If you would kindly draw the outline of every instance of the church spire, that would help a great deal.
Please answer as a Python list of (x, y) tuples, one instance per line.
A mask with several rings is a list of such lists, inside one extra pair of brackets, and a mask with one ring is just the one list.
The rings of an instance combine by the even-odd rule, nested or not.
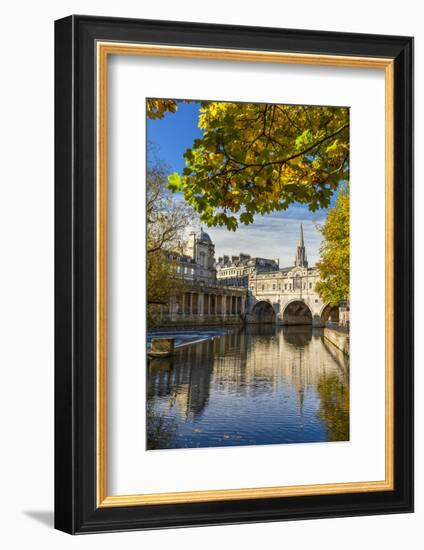
[(294, 265), (300, 267), (308, 267), (308, 264), (306, 255), (306, 251), (304, 243), (303, 228), (303, 224), (301, 224), (300, 227), (300, 231), (299, 240), (297, 248), (297, 253), (294, 261)]
[(304, 242), (303, 229), (303, 225), (301, 222), (300, 229), (300, 233), (299, 242), (298, 246), (303, 247), (304, 247)]

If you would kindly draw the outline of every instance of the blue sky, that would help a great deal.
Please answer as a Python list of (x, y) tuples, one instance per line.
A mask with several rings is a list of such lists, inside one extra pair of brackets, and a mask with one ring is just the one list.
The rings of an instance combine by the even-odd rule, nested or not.
[[(246, 226), (241, 224), (235, 233), (223, 228), (211, 227), (203, 228), (210, 236), (215, 245), (217, 257), (224, 255), (235, 255), (242, 252), (257, 256), (275, 259), (279, 258), (281, 267), (292, 265), (295, 254), (299, 234), (300, 224), (303, 223), (305, 244), (310, 266), (318, 260), (321, 235), (315, 226), (324, 222), (327, 210), (323, 209), (312, 213), (303, 205), (295, 204), (283, 212), (277, 212), (263, 216), (257, 216), (253, 224)], [(184, 152), (191, 147), (194, 139), (201, 137), (202, 131), (197, 127), (199, 103), (180, 103), (176, 113), (167, 113), (163, 119), (147, 120), (147, 138), (155, 147), (157, 157), (165, 162), (170, 172), (181, 172), (185, 165)]]

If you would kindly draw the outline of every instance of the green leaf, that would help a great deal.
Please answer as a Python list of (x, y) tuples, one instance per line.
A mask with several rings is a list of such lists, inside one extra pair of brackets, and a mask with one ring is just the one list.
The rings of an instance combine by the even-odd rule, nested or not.
[(181, 181), (181, 176), (177, 172), (173, 172), (175, 173), (169, 175), (168, 178), (168, 188), (174, 192), (178, 190), (180, 188), (182, 180)]
[(246, 225), (253, 223), (254, 219), (252, 214), (249, 212), (243, 212), (240, 216), (240, 222), (245, 224)]

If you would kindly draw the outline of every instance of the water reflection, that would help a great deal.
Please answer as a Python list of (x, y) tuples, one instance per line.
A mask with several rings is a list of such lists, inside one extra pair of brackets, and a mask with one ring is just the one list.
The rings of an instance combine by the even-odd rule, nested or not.
[(220, 338), (184, 348), (168, 359), (150, 359), (148, 367), (147, 392), (147, 448), (152, 449), (308, 442), (339, 441), (349, 439), (349, 367), (343, 354), (331, 345), (324, 342), (321, 330), (308, 327), (278, 327), (271, 325), (251, 325)]

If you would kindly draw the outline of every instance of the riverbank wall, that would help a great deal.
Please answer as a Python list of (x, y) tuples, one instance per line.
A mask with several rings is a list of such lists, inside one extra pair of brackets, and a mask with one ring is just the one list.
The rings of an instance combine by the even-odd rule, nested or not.
[(349, 334), (347, 333), (328, 328), (324, 328), (324, 332), (323, 335), (325, 339), (331, 343), (341, 351), (347, 356), (351, 355), (350, 354), (350, 341)]

